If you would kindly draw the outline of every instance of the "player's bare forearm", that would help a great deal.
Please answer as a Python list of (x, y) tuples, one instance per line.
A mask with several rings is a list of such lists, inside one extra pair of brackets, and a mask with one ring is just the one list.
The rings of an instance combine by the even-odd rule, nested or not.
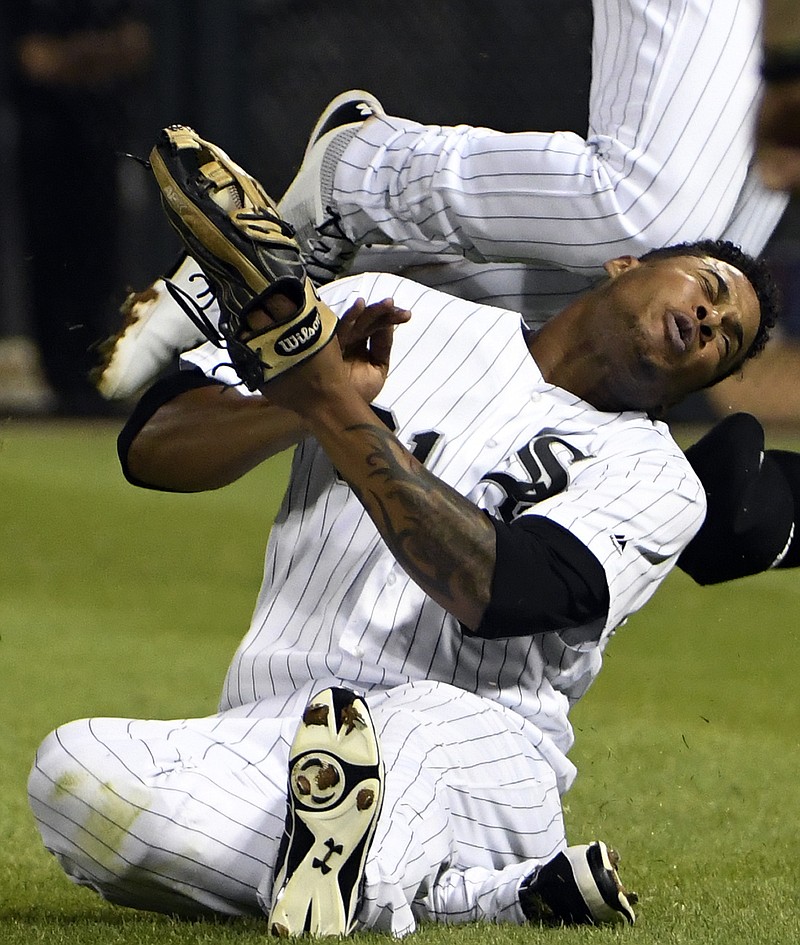
[(134, 477), (156, 488), (190, 492), (217, 489), (233, 482), (271, 456), (295, 445), (306, 432), (299, 417), (291, 411), (269, 404), (263, 397), (245, 397), (230, 387), (208, 386), (183, 392), (160, 407), (137, 434), (128, 451), (128, 468)]
[(391, 299), (374, 305), (353, 305), (340, 326), (340, 345), (329, 344), (311, 358), (267, 384), (264, 392), (276, 403), (289, 406), (298, 413), (338, 471), (355, 492), (400, 565), (422, 589), (469, 628), (477, 628), (488, 605), (495, 560), (495, 533), (491, 524), (473, 504), (427, 471), (376, 417), (368, 403), (379, 393), (388, 374), (394, 329), (412, 316), (405, 310), (396, 308)]
[(487, 517), (472, 503), (433, 475), (413, 457), (362, 401), (350, 397), (344, 402), (327, 402), (312, 413), (309, 423), (314, 434), (339, 472), (353, 489), (400, 565), (427, 594), (471, 629), (477, 628), (488, 605), (495, 562), (495, 532)]

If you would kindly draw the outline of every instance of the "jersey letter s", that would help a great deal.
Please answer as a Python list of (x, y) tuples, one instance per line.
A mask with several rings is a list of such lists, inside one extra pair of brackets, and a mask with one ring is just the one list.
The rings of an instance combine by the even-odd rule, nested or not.
[(588, 458), (580, 450), (555, 435), (542, 435), (532, 440), (515, 454), (529, 476), (529, 481), (522, 481), (507, 473), (495, 472), (485, 475), (482, 480), (495, 483), (507, 497), (498, 506), (498, 514), (504, 522), (509, 523), (531, 506), (566, 489), (568, 482), (568, 463), (559, 453), (558, 448), (568, 451), (573, 461)]

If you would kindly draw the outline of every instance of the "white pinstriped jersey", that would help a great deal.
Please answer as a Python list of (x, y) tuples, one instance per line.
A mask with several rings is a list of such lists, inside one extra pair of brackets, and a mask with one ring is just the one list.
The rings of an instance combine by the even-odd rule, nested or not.
[[(752, 255), (760, 253), (786, 207), (787, 196), (765, 190), (751, 166), (754, 122), (760, 87), (760, 0), (593, 0), (594, 28), (588, 134), (527, 132), (508, 135), (480, 128), (428, 126), (394, 117), (369, 121), (346, 150), (336, 172), (334, 198), (346, 232), (359, 243), (396, 244), (364, 251), (357, 267), (402, 272), (411, 278), (472, 300), (501, 305), (524, 313), (530, 323), (541, 322), (587, 286), (606, 260), (625, 254), (640, 255), (651, 248), (708, 237), (730, 239)], [(464, 260), (431, 253), (463, 253)]]
[[(436, 679), (501, 702), (535, 724), (565, 753), (573, 741), (567, 716), (569, 705), (582, 695), (600, 668), (602, 649), (616, 626), (646, 602), (699, 526), (704, 512), (704, 490), (664, 425), (641, 413), (602, 413), (570, 393), (545, 382), (528, 351), (518, 313), (475, 305), (388, 274), (363, 274), (331, 284), (321, 294), (339, 315), (358, 297), (374, 301), (389, 297), (413, 313), (411, 322), (396, 329), (389, 377), (374, 405), (407, 447), (417, 453), (432, 473), (489, 512), (510, 519), (523, 513), (546, 516), (574, 533), (603, 564), (610, 592), (610, 610), (605, 627), (495, 641), (482, 640), (463, 634), (456, 620), (425, 595), (398, 566), (359, 502), (312, 439), (296, 449), (290, 484), (267, 547), (264, 579), (250, 627), (229, 668), (220, 707), (226, 709), (297, 689), (310, 679), (339, 678), (366, 690), (386, 688), (421, 679)], [(208, 372), (225, 354), (207, 345), (185, 356)], [(520, 581), (535, 581), (537, 576), (520, 574)]]

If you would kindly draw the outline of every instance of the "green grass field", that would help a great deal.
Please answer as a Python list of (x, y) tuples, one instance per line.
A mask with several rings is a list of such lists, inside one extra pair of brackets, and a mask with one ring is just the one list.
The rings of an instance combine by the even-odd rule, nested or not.
[[(71, 885), (41, 847), (26, 805), (25, 782), (37, 743), (57, 723), (88, 715), (178, 717), (212, 713), (226, 664), (248, 621), (259, 579), (264, 534), (279, 501), (288, 463), (280, 458), (229, 489), (208, 495), (171, 496), (137, 490), (123, 482), (115, 457), (116, 424), (0, 423), (0, 656), (3, 673), (0, 694), (0, 945), (39, 943), (90, 945), (246, 945), (263, 941), (267, 929), (258, 921), (187, 923), (110, 906), (89, 892)], [(575, 788), (565, 799), (568, 830), (574, 843), (600, 835), (622, 851), (624, 881), (640, 893), (639, 922), (632, 930), (481, 927), (424, 929), (415, 937), (424, 945), (457, 941), (466, 945), (627, 942), (648, 945), (780, 945), (800, 942), (800, 827), (800, 699), (796, 693), (800, 640), (800, 572), (766, 574), (712, 589), (699, 589), (679, 571), (612, 642), (602, 677), (573, 715), (578, 739), (572, 756), (581, 770)], [(785, 436), (769, 444), (800, 448), (800, 440)]]

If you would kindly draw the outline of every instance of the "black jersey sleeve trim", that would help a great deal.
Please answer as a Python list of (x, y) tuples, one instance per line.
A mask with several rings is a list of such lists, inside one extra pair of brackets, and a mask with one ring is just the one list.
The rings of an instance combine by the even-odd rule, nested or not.
[(220, 382), (207, 377), (199, 368), (191, 368), (170, 374), (159, 380), (143, 394), (117, 438), (117, 452), (124, 476), (132, 484), (142, 488), (160, 491), (175, 491), (154, 486), (137, 478), (131, 473), (128, 462), (128, 452), (133, 441), (144, 426), (160, 407), (185, 391), (207, 386), (223, 386)]
[(474, 635), (489, 640), (551, 632), (562, 634), (568, 645), (574, 646), (598, 640), (604, 628), (610, 605), (609, 591), (604, 568), (592, 552), (566, 528), (542, 516), (526, 515), (509, 524), (492, 518), (496, 534), (496, 562), (489, 605)]

